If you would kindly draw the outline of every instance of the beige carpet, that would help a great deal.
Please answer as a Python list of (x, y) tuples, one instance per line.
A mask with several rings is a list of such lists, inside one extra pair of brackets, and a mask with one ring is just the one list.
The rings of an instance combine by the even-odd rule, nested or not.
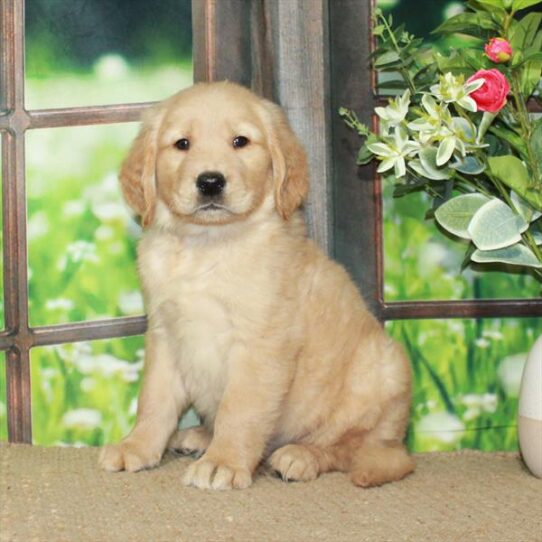
[(325, 475), (315, 482), (287, 484), (269, 476), (260, 475), (252, 487), (244, 491), (216, 492), (182, 487), (179, 479), (189, 459), (167, 456), (159, 469), (133, 474), (108, 474), (97, 470), (97, 449), (43, 448), (20, 445), (1, 445), (0, 450), (0, 540), (7, 541), (179, 542), (236, 541), (259, 542), (346, 542), (445, 541), (542, 542), (542, 481), (530, 476), (515, 455), (468, 452), (449, 454), (429, 454), (418, 456), (417, 472), (404, 481), (375, 489), (366, 490), (353, 487), (344, 475), (337, 473)]

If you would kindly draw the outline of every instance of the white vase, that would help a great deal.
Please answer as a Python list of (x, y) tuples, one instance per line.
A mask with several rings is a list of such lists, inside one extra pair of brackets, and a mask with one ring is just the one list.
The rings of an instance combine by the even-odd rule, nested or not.
[(542, 479), (542, 334), (534, 344), (527, 358), (523, 372), (519, 396), (518, 415), (518, 431), (519, 443), (523, 459), (526, 465), (535, 476)]

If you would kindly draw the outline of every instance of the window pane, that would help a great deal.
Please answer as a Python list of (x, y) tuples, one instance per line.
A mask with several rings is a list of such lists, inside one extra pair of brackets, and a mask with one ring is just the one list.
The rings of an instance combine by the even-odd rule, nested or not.
[(6, 371), (6, 359), (5, 352), (0, 355), (0, 426), (0, 442), (7, 441), (8, 437), (7, 424), (7, 394)]
[(135, 124), (47, 129), (28, 132), (26, 149), (28, 189), (29, 309), (31, 325), (38, 325), (139, 314), (143, 312), (136, 273), (135, 246), (140, 229), (123, 203), (117, 179), (117, 173), (121, 162), (138, 128)]
[(473, 448), (488, 451), (502, 450), (517, 451), (516, 419), (519, 387), (522, 370), (528, 352), (542, 331), (542, 319), (433, 320), (401, 321), (386, 323), (391, 334), (407, 348), (413, 369), (413, 400), (411, 424), (408, 439), (410, 449), (417, 452), (453, 450), (463, 448)]
[(473, 271), (470, 267), (461, 273), (461, 266), (467, 246), (461, 242), (452, 240), (440, 231), (433, 221), (428, 221), (424, 217), (426, 211), (431, 205), (426, 194), (415, 193), (399, 198), (393, 198), (393, 187), (384, 182), (383, 193), (384, 221), (384, 267), (385, 297), (386, 301), (415, 300), (513, 298), (532, 298), (540, 295), (540, 285), (533, 276), (492, 271)]
[[(0, 326), (3, 330), (4, 327), (4, 301), (3, 278), (3, 190), (1, 188), (0, 190)], [(2, 150), (4, 134), (2, 131), (0, 134), (0, 187), (3, 187), (3, 168), (1, 162), (3, 159), (3, 154)]]
[(140, 377), (143, 363), (143, 337), (77, 343), (38, 348), (31, 350), (32, 374), (32, 411), (34, 444), (45, 445), (79, 444), (94, 445), (118, 441), (130, 431), (135, 419)]
[[(134, 426), (143, 366), (144, 346), (143, 336), (126, 338), (75, 343), (36, 348), (31, 351), (33, 444), (42, 445), (81, 445), (100, 446), (104, 444), (119, 442)], [(189, 410), (178, 425), (182, 428), (197, 425), (199, 421), (194, 411)], [(5, 401), (0, 392), (0, 441), (5, 430)]]
[[(512, 298), (532, 298), (540, 295), (540, 285), (532, 276), (494, 271), (480, 271), (490, 266), (469, 267), (464, 273), (460, 271), (468, 245), (460, 241), (453, 241), (435, 225), (434, 220), (425, 220), (425, 214), (432, 206), (431, 200), (424, 193), (414, 193), (393, 199), (393, 187), (387, 181), (383, 187), (384, 225), (384, 277), (385, 287), (384, 296), (386, 301)], [(407, 31), (432, 43), (434, 47), (438, 47), (447, 54), (451, 46), (457, 48), (463, 47), (469, 42), (467, 36), (450, 35), (438, 38), (429, 33), (444, 21), (465, 9), (464, 3), (450, 0), (419, 0), (414, 11), (409, 0), (378, 0), (378, 5), (386, 12), (393, 16), (394, 26), (404, 23)], [(382, 80), (395, 77), (388, 74), (382, 74)], [(423, 11), (424, 17), (418, 16)]]
[(191, 26), (191, 0), (129, 0), (26, 0), (26, 98), (29, 109), (147, 101), (159, 100), (192, 83), (191, 50), (192, 35)]

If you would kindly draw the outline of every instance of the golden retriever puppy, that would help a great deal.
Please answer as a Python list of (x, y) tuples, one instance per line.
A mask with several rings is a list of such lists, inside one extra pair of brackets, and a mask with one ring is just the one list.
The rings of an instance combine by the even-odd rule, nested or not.
[[(224, 82), (198, 84), (161, 103), (147, 116), (119, 175), (126, 202), (141, 216), (146, 229), (139, 245), (138, 263), (148, 316), (144, 373), (135, 427), (121, 443), (101, 449), (100, 465), (108, 471), (135, 471), (156, 466), (167, 447), (202, 455), (185, 471), (183, 483), (199, 488), (248, 488), (258, 464), (264, 461), (284, 479), (306, 481), (332, 470), (348, 472), (355, 485), (374, 486), (402, 478), (415, 468), (402, 443), (408, 419), (411, 390), (409, 363), (402, 349), (384, 333), (380, 325), (367, 310), (354, 284), (341, 266), (329, 260), (306, 235), (301, 207), (308, 190), (307, 158), (280, 108), (236, 84)], [(177, 432), (179, 418), (192, 405), (202, 419), (201, 426)]]

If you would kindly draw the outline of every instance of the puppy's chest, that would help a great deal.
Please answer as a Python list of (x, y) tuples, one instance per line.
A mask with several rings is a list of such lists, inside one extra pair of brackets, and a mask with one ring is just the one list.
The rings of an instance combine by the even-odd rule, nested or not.
[(186, 387), (198, 411), (205, 416), (213, 417), (225, 387), (230, 360), (235, 353), (235, 346), (244, 340), (248, 331), (246, 321), (254, 320), (252, 314), (258, 311), (258, 301), (247, 294), (246, 282), (251, 277), (244, 277), (231, 251), (219, 250), (213, 252), (185, 250), (174, 252), (161, 252), (157, 257), (145, 261), (152, 261), (153, 270), (145, 269), (144, 273), (151, 271), (151, 280), (145, 279), (148, 300), (154, 308), (155, 314), (166, 328)]
[(227, 265), (218, 258), (211, 255), (197, 258), (188, 253), (182, 258), (178, 258), (169, 268), (168, 278), (164, 277), (160, 291), (157, 296), (160, 300), (159, 311), (173, 334), (180, 349), (183, 364), (195, 365), (215, 370), (213, 366), (224, 362), (235, 336), (235, 316), (232, 311), (233, 298), (230, 290), (224, 285), (229, 274)]

